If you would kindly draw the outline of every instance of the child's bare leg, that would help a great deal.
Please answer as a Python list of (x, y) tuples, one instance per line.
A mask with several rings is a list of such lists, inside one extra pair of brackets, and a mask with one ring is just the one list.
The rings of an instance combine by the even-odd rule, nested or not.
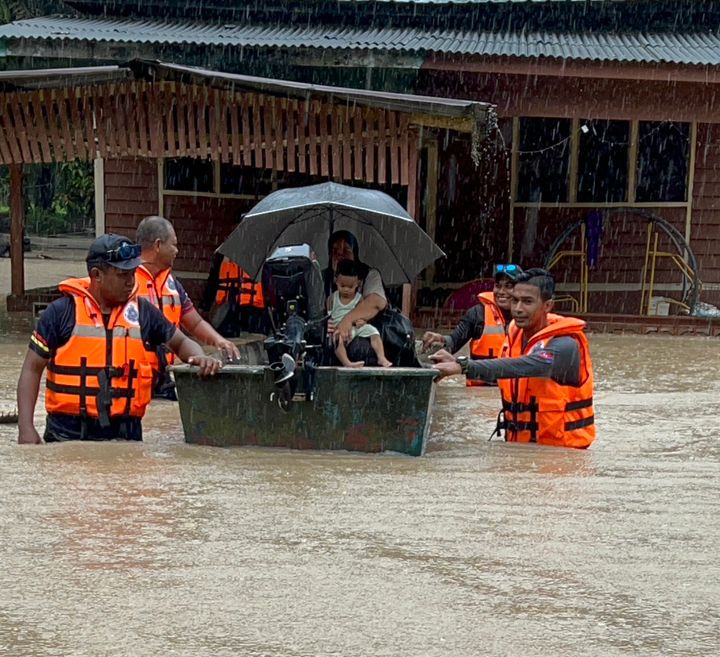
[(343, 341), (339, 340), (336, 347), (335, 352), (336, 355), (341, 364), (346, 367), (359, 368), (364, 366), (364, 361), (350, 361), (348, 357), (345, 345)]
[(392, 367), (392, 362), (388, 360), (385, 356), (383, 344), (380, 335), (373, 335), (370, 339), (371, 346), (373, 349), (377, 357), (378, 363), (381, 367)]

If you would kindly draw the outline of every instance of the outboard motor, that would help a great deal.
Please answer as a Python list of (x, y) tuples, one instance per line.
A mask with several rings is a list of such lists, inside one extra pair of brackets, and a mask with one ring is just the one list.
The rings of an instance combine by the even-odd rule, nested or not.
[[(264, 341), (271, 368), (275, 374), (276, 397), (282, 410), (289, 410), (296, 393), (303, 393), (308, 400), (312, 399), (314, 386), (314, 372), (321, 359), (325, 336), (327, 315), (325, 311), (322, 276), (308, 244), (279, 247), (265, 262), (262, 271), (263, 293), (274, 333)], [(302, 379), (298, 382), (296, 366), (301, 366)]]

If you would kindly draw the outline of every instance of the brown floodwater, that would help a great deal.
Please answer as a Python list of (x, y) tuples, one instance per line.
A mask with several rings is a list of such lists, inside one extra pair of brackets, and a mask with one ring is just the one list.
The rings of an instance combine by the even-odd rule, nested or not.
[[(719, 340), (591, 336), (596, 372), (597, 441), (587, 452), (488, 442), (498, 406), (496, 389), (466, 389), (458, 378), (440, 384), (426, 457), (298, 452), (252, 448), (224, 449), (184, 445), (177, 408), (167, 401), (154, 405), (145, 420), (145, 443), (16, 446), (16, 426), (0, 425), (0, 654), (15, 657), (64, 656), (305, 656), (552, 657), (656, 655), (665, 656), (720, 655), (720, 568), (716, 560), (720, 536), (720, 413)], [(26, 340), (0, 339), (0, 410), (14, 409), (14, 391)], [(42, 430), (43, 412), (38, 404), (37, 422)]]

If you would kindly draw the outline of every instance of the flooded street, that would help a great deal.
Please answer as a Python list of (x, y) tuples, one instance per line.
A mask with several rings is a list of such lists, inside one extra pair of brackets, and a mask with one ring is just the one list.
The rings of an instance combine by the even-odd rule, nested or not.
[[(632, 655), (717, 655), (720, 632), (720, 568), (715, 557), (720, 539), (720, 416), (718, 412), (720, 344), (718, 340), (591, 336), (596, 372), (597, 441), (587, 452), (488, 442), (498, 408), (497, 389), (466, 389), (458, 378), (439, 385), (429, 452), (423, 458), (185, 446), (175, 404), (154, 403), (145, 424), (145, 444), (68, 444), (34, 447), (17, 447), (15, 425), (0, 425), (0, 473), (4, 502), (0, 508), (0, 653), (17, 657), (106, 655), (253, 656), (465, 656), (558, 657)], [(14, 408), (14, 393), (26, 336), (3, 339), (0, 345), (2, 411)]]

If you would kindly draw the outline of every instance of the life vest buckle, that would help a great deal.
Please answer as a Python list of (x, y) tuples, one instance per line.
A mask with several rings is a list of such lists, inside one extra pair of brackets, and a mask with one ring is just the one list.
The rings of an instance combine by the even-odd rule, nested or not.
[(488, 438), (488, 441), (491, 441), (495, 436), (502, 437), (502, 431), (507, 429), (508, 424), (505, 418), (504, 411), (500, 410), (498, 414), (495, 428)]

